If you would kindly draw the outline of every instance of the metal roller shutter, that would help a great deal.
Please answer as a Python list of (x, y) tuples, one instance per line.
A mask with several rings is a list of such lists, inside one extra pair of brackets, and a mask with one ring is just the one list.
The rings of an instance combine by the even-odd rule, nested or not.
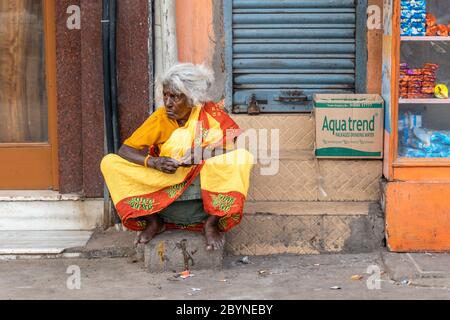
[[(237, 113), (245, 113), (250, 103), (257, 103), (260, 112), (298, 112), (311, 110), (313, 93), (358, 92), (358, 82), (364, 82), (365, 71), (361, 70), (358, 80), (358, 50), (365, 49), (365, 27), (366, 15), (358, 20), (358, 12), (366, 13), (366, 1), (356, 0), (277, 0), (225, 0), (225, 23), (227, 67), (227, 107)], [(359, 24), (361, 31), (361, 39), (357, 38)], [(362, 51), (360, 59), (365, 57)]]

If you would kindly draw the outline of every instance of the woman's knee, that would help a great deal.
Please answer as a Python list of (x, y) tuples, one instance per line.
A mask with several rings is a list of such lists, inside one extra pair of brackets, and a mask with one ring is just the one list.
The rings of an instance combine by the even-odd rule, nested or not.
[(105, 156), (104, 156), (100, 164), (100, 168), (103, 173), (113, 168), (114, 165), (113, 165), (117, 159), (118, 156), (114, 154), (109, 154)]

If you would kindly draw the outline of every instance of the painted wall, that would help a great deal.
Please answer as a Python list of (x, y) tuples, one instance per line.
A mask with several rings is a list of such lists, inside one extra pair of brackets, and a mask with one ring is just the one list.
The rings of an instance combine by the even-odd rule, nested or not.
[[(223, 0), (177, 0), (176, 8), (178, 46), (178, 53), (180, 62), (189, 62), (200, 63), (204, 62), (215, 70), (216, 77), (216, 85), (213, 91), (215, 99), (224, 98), (225, 80), (224, 41), (223, 18)], [(381, 61), (382, 39), (382, 25), (379, 29), (368, 30), (367, 41), (368, 56), (367, 75), (367, 93), (381, 93)], [(383, 0), (369, 0), (368, 5), (377, 5), (381, 10), (381, 18)]]
[(223, 8), (222, 0), (176, 0), (176, 7), (177, 33), (178, 57), (180, 62), (204, 63), (214, 70), (216, 80), (214, 86), (211, 91), (213, 93), (211, 99), (218, 101), (224, 97), (225, 85), (225, 71), (223, 17)]
[(368, 0), (368, 7), (370, 10), (370, 6), (375, 6), (379, 8), (381, 17), (373, 17), (376, 18), (381, 18), (381, 24), (379, 28), (368, 30), (367, 35), (368, 65), (367, 63), (367, 92), (375, 94), (381, 94), (382, 78), (382, 44), (383, 30), (382, 26), (383, 8), (383, 0)]
[(386, 229), (389, 249), (396, 252), (415, 252), (434, 251), (439, 252), (450, 251), (450, 201), (442, 201), (450, 192), (450, 184), (446, 183), (439, 183), (419, 182), (415, 181), (413, 182), (388, 182), (386, 192)]

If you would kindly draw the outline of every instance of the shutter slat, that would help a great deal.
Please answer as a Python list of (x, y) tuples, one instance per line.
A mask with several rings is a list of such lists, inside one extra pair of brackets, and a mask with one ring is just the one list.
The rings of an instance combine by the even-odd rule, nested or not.
[(355, 52), (355, 44), (315, 44), (317, 43), (305, 45), (299, 44), (283, 43), (285, 44), (237, 44), (233, 45), (233, 51), (238, 54), (247, 53), (289, 53), (312, 53), (323, 54), (346, 53), (351, 53)]
[(305, 0), (301, 1), (297, 0), (267, 0), (263, 1), (259, 0), (233, 0), (233, 8), (239, 9), (246, 8), (355, 8), (355, 0)]
[(325, 59), (340, 58), (344, 59), (349, 58), (355, 58), (355, 53), (345, 54), (289, 54), (283, 54), (279, 53), (275, 54), (251, 54), (247, 53), (245, 54), (234, 54), (233, 57), (234, 59), (241, 58), (245, 58), (250, 59), (259, 58), (278, 59), (276, 58), (297, 59), (301, 59), (318, 58)]
[(285, 84), (253, 84), (249, 85), (245, 84), (235, 84), (234, 87), (236, 89), (282, 89), (280, 90), (287, 89), (322, 89), (326, 90), (330, 89), (348, 89), (353, 90), (354, 88), (353, 84), (296, 84), (289, 84), (283, 83)]
[(259, 74), (241, 75), (237, 74), (234, 79), (236, 84), (305, 84), (313, 84), (317, 83), (324, 84), (351, 84), (355, 82), (354, 76), (350, 75), (346, 75), (324, 74), (320, 75), (314, 74)]
[(285, 14), (300, 13), (355, 13), (355, 8), (317, 8), (287, 9), (283, 8), (271, 9), (264, 9), (258, 8), (260, 9), (236, 9), (232, 12), (236, 14), (249, 13), (256, 13), (260, 14), (277, 13)]
[[(260, 100), (278, 100), (279, 96), (285, 93), (282, 91), (271, 89), (257, 89), (255, 90), (245, 90), (237, 91), (234, 95), (234, 99), (235, 103), (240, 104), (246, 104), (248, 96), (256, 92)], [(313, 88), (315, 89), (307, 89), (303, 90), (302, 94), (307, 95), (308, 99), (312, 99), (314, 94), (319, 93), (331, 93), (329, 92), (338, 93), (345, 93), (349, 91), (348, 89), (319, 89)], [(286, 92), (286, 95), (290, 93)]]
[[(288, 68), (290, 69), (276, 69), (277, 74), (324, 74), (330, 73), (335, 74), (354, 74), (354, 69), (331, 69), (333, 68), (327, 69), (294, 69)], [(273, 73), (274, 69), (235, 69), (235, 74), (252, 74)]]
[(351, 43), (356, 43), (354, 39), (344, 39), (337, 38), (333, 39), (238, 39), (233, 41), (234, 44), (280, 44), (278, 43), (287, 44), (300, 44), (323, 43), (328, 44)]
[(356, 29), (356, 23), (344, 24), (327, 24), (325, 20), (322, 24), (317, 23), (317, 24), (306, 23), (304, 24), (237, 24), (233, 25), (233, 30), (240, 29), (308, 29), (306, 30), (313, 29), (328, 29), (326, 30), (335, 29), (351, 29), (349, 28)]
[[(288, 96), (293, 92), (290, 90), (286, 91), (275, 89), (257, 89), (247, 90), (243, 89), (235, 92), (233, 99), (236, 106), (244, 106), (248, 104), (248, 99), (253, 93), (257, 96), (261, 106), (262, 112), (270, 112), (274, 107), (279, 112), (289, 112), (298, 111), (301, 107), (305, 108), (309, 103), (290, 102), (279, 98), (287, 95)], [(314, 88), (312, 89), (293, 89), (304, 95), (305, 95), (309, 101), (313, 99), (313, 95), (317, 93), (347, 93), (352, 92), (352, 89), (344, 89), (346, 88), (338, 89), (322, 89)], [(270, 106), (263, 102), (272, 101)]]
[(355, 28), (341, 29), (331, 29), (327, 28), (321, 29), (315, 29), (311, 28), (307, 29), (290, 29), (286, 30), (280, 29), (272, 29), (268, 28), (266, 29), (237, 29), (233, 31), (233, 36), (235, 40), (242, 41), (252, 40), (257, 39), (257, 40), (278, 39), (317, 39), (328, 38), (337, 39), (346, 38), (355, 40)]
[(350, 24), (355, 23), (355, 14), (349, 13), (330, 13), (310, 14), (307, 13), (303, 14), (233, 14), (233, 24), (278, 24), (276, 23), (284, 24), (300, 24), (304, 23), (315, 24), (330, 24), (341, 23)]
[(354, 70), (355, 64), (354, 60), (350, 59), (235, 59), (233, 62), (233, 67), (237, 69), (273, 69), (277, 70), (282, 69), (296, 69), (327, 68), (335, 68), (333, 69), (345, 68)]

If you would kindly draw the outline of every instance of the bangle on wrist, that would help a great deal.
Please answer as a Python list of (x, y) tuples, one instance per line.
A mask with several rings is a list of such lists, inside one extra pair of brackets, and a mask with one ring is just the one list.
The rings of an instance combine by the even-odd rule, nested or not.
[(151, 155), (147, 155), (144, 161), (144, 167), (148, 168), (149, 166), (148, 165), (148, 161), (151, 157)]

